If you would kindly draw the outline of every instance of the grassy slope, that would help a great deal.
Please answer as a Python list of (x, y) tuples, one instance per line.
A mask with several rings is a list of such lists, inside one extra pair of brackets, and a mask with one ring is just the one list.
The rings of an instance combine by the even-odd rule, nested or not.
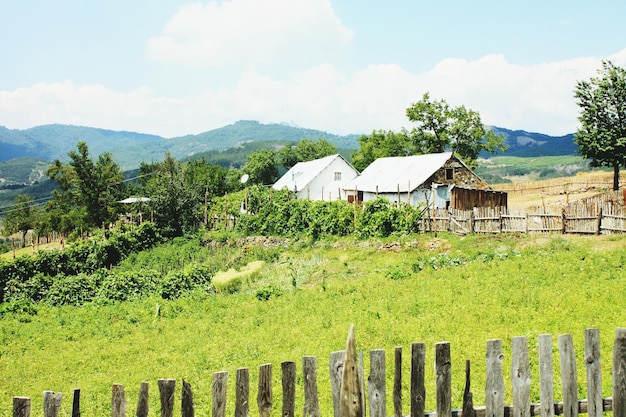
[[(198, 416), (210, 414), (211, 373), (225, 369), (230, 372), (228, 414), (233, 413), (234, 380), (237, 367), (251, 367), (251, 414), (256, 414), (256, 375), (259, 364), (274, 363), (274, 414), (280, 412), (280, 361), (295, 360), (300, 376), (303, 355), (317, 356), (322, 415), (329, 415), (332, 409), (328, 381), (328, 359), (331, 351), (343, 349), (349, 324), (355, 323), (358, 348), (365, 350), (366, 376), (369, 349), (384, 348), (387, 353), (389, 391), (394, 346), (404, 347), (404, 383), (405, 413), (408, 408), (410, 342), (427, 342), (427, 364), (434, 361), (434, 343), (444, 340), (450, 341), (453, 359), (453, 406), (461, 406), (464, 359), (471, 359), (475, 405), (484, 403), (484, 356), (486, 339), (504, 338), (505, 380), (509, 380), (511, 336), (528, 335), (532, 362), (536, 356), (537, 334), (548, 333), (556, 335), (573, 332), (579, 366), (579, 383), (583, 387), (583, 332), (586, 327), (601, 328), (605, 396), (610, 395), (610, 361), (614, 328), (626, 325), (623, 300), (626, 295), (626, 279), (621, 271), (626, 263), (626, 238), (618, 237), (469, 236), (464, 238), (448, 235), (423, 235), (402, 240), (402, 250), (382, 249), (378, 241), (370, 243), (347, 241), (291, 245), (276, 263), (267, 265), (255, 282), (247, 282), (242, 292), (234, 296), (196, 294), (173, 302), (154, 299), (120, 304), (57, 308), (41, 307), (36, 315), (9, 312), (0, 319), (0, 374), (4, 375), (0, 390), (0, 414), (9, 415), (12, 395), (31, 395), (34, 415), (39, 415), (43, 389), (62, 391), (66, 394), (63, 408), (68, 416), (72, 388), (81, 387), (84, 415), (103, 416), (110, 412), (111, 383), (125, 383), (130, 413), (135, 409), (140, 381), (151, 382), (151, 411), (158, 410), (157, 378), (178, 379), (176, 410), (180, 407), (180, 380), (185, 379), (193, 385)], [(271, 284), (282, 287), (284, 295), (260, 302), (253, 296), (256, 289)], [(434, 384), (432, 372), (427, 372), (427, 409), (434, 409)], [(536, 362), (532, 365), (534, 400), (538, 398)], [(302, 386), (297, 391), (297, 409), (302, 409)], [(555, 375), (559, 375), (558, 355), (555, 351)], [(392, 402), (388, 396), (388, 414), (392, 414)], [(561, 398), (557, 382), (556, 398)]]

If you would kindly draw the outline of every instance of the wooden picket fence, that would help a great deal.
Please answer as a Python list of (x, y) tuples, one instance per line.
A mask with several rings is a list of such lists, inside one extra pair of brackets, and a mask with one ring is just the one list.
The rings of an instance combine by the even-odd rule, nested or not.
[[(602, 417), (604, 412), (613, 412), (614, 417), (626, 417), (626, 328), (618, 328), (615, 333), (612, 368), (612, 397), (603, 398), (599, 329), (585, 330), (584, 365), (586, 371), (587, 399), (578, 399), (579, 387), (572, 334), (558, 336), (562, 392), (562, 402), (554, 402), (552, 335), (538, 335), (538, 360), (540, 395), (540, 404), (531, 403), (531, 375), (527, 337), (513, 337), (510, 376), (513, 405), (505, 405), (505, 382), (503, 364), (502, 339), (487, 340), (486, 362), (485, 405), (475, 408), (470, 383), (470, 366), (467, 360), (465, 366), (465, 386), (462, 408), (452, 409), (451, 368), (450, 343), (446, 342), (435, 343), (436, 411), (425, 412), (426, 344), (412, 342), (410, 356), (410, 388), (409, 413), (405, 414), (402, 392), (402, 347), (395, 347), (393, 385), (391, 392), (394, 417), (552, 417), (556, 416), (575, 417), (584, 412), (591, 417)], [(387, 377), (385, 351), (380, 349), (370, 351), (370, 366), (366, 392), (362, 352), (357, 355), (354, 328), (350, 327), (345, 350), (331, 353), (329, 365), (334, 417), (386, 417), (387, 403)], [(317, 362), (315, 357), (303, 357), (304, 417), (320, 417), (317, 380)], [(296, 387), (296, 363), (284, 361), (281, 365), (282, 399), (282, 417), (294, 417), (297, 413), (295, 409)], [(257, 403), (259, 417), (269, 417), (273, 405), (271, 364), (262, 364), (259, 369)], [(239, 368), (236, 373), (234, 411), (235, 417), (246, 417), (250, 415), (250, 395), (249, 372), (247, 368)], [(228, 372), (215, 372), (212, 381), (212, 417), (226, 417)], [(170, 417), (174, 415), (176, 379), (159, 379), (160, 417)], [(127, 402), (122, 384), (114, 384), (112, 392), (111, 417), (125, 417), (127, 413)], [(62, 398), (61, 392), (44, 391), (44, 417), (58, 417)], [(181, 417), (194, 417), (193, 389), (189, 383), (183, 380), (181, 392)], [(31, 403), (28, 397), (13, 397), (13, 417), (30, 417)], [(148, 417), (148, 382), (142, 382), (135, 416)], [(71, 417), (80, 417), (80, 390), (74, 390)]]

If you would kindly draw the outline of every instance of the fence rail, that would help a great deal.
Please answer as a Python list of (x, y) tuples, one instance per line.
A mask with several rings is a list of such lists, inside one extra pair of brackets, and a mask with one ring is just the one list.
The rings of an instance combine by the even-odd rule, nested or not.
[[(396, 347), (394, 352), (393, 385), (391, 392), (394, 417), (553, 417), (557, 415), (576, 417), (582, 412), (592, 417), (602, 417), (604, 412), (612, 412), (615, 417), (626, 417), (626, 328), (618, 328), (615, 333), (612, 368), (612, 397), (603, 398), (599, 329), (585, 330), (584, 362), (586, 374), (587, 399), (578, 399), (579, 385), (576, 375), (576, 362), (573, 338), (571, 334), (557, 336), (563, 400), (559, 402), (554, 401), (553, 348), (552, 335), (538, 335), (538, 350), (540, 403), (531, 403), (531, 375), (527, 337), (520, 336), (512, 338), (512, 347), (510, 376), (513, 404), (505, 405), (502, 339), (488, 339), (486, 346), (486, 363), (485, 406), (473, 406), (469, 360), (465, 364), (465, 389), (461, 408), (452, 408), (450, 343), (446, 342), (435, 343), (435, 379), (436, 411), (425, 412), (426, 344), (412, 342), (410, 353), (410, 394), (408, 414), (404, 414), (402, 392), (402, 347)], [(329, 365), (334, 417), (386, 417), (387, 403), (387, 376), (385, 351), (381, 349), (370, 350), (369, 377), (365, 378), (362, 351), (357, 355), (354, 328), (350, 327), (345, 350), (331, 353)], [(316, 357), (308, 356), (302, 360), (302, 381), (304, 396), (303, 417), (321, 417), (318, 398), (317, 363)], [(295, 407), (297, 373), (295, 362), (281, 362), (282, 417), (294, 417), (297, 413)], [(262, 364), (259, 369), (256, 403), (259, 417), (270, 416), (273, 407), (272, 364)], [(249, 368), (239, 368), (236, 373), (234, 411), (235, 417), (247, 417), (250, 413)], [(223, 371), (212, 374), (212, 417), (223, 417), (227, 415), (228, 372)], [(174, 416), (174, 402), (177, 381), (173, 379), (159, 379), (160, 417)], [(126, 417), (127, 401), (122, 384), (114, 384), (112, 390), (111, 417)], [(194, 417), (194, 398), (191, 385), (183, 379), (181, 391), (181, 417)], [(61, 407), (62, 393), (44, 391), (44, 417), (58, 417)], [(30, 417), (31, 398), (15, 396), (13, 400), (13, 417)], [(148, 417), (148, 383), (142, 381), (135, 416)], [(80, 417), (80, 389), (73, 392), (72, 417)]]

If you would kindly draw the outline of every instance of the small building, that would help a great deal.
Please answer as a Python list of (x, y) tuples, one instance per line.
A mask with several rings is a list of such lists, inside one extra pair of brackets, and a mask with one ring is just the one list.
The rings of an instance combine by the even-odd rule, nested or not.
[(359, 174), (357, 170), (339, 154), (335, 154), (322, 158), (305, 162), (299, 162), (286, 172), (272, 187), (277, 190), (285, 188), (295, 193), (298, 199), (321, 200), (332, 201), (346, 198), (343, 189), (344, 185), (356, 178)]
[[(436, 208), (450, 208), (467, 209), (467, 205), (476, 202), (487, 201), (491, 204), (499, 204), (503, 199), (492, 199), (479, 198), (483, 193), (491, 194), (495, 193), (487, 183), (480, 178), (458, 158), (451, 152), (433, 154), (419, 155), (403, 157), (392, 157), (380, 158), (371, 163), (359, 176), (345, 186), (344, 189), (349, 201), (366, 202), (382, 196), (390, 201), (408, 203), (413, 206), (421, 204), (432, 205)], [(462, 198), (452, 198), (455, 187), (465, 190)], [(504, 199), (506, 206), (506, 193)]]

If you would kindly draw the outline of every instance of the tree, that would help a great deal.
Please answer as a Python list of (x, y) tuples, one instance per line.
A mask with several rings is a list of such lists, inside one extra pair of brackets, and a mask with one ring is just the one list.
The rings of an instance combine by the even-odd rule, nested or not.
[(413, 149), (418, 149), (423, 153), (437, 153), (449, 150), (455, 152), (469, 167), (474, 168), (480, 152), (485, 151), (493, 154), (498, 150), (505, 150), (504, 137), (500, 136), (485, 128), (481, 121), (479, 113), (463, 106), (452, 107), (444, 100), (431, 100), (429, 94), (425, 93), (420, 101), (416, 102), (406, 109), (406, 114), (410, 121), (417, 124), (409, 134)]
[(422, 153), (420, 149), (415, 148), (411, 142), (405, 129), (398, 133), (392, 131), (374, 130), (370, 136), (363, 135), (357, 139), (361, 147), (351, 154), (352, 164), (357, 170), (361, 171), (371, 164), (375, 160), (382, 157), (407, 156), (415, 154)]
[(48, 168), (47, 175), (58, 183), (60, 190), (53, 193), (54, 202), (50, 205), (62, 210), (65, 215), (69, 215), (81, 223), (73, 226), (99, 227), (103, 224), (114, 221), (117, 213), (115, 207), (118, 200), (123, 198), (125, 186), (123, 181), (124, 177), (120, 168), (114, 161), (110, 153), (101, 153), (95, 163), (90, 157), (86, 142), (78, 142), (76, 151), (72, 150), (68, 154), (70, 161), (65, 164), (57, 160)]
[(15, 198), (14, 203), (9, 209), (5, 211), (2, 221), (3, 228), (10, 234), (21, 232), (22, 236), (22, 240), (24, 240), (29, 229), (35, 229), (40, 211), (36, 205), (34, 200), (30, 195), (24, 194), (20, 194)]
[(578, 119), (581, 124), (574, 137), (575, 142), (579, 148), (579, 152), (583, 157), (591, 159), (591, 165), (597, 167), (604, 166), (611, 167), (614, 173), (613, 190), (619, 190), (619, 175), (620, 167), (626, 165), (626, 70), (613, 64), (609, 61), (603, 61), (597, 77), (593, 77), (589, 80), (578, 82), (575, 89), (575, 97), (580, 108)]
[(276, 159), (276, 152), (268, 149), (263, 149), (252, 153), (248, 156), (247, 161), (243, 168), (243, 171), (250, 176), (250, 183), (255, 184), (260, 184), (265, 185), (272, 184), (278, 179), (278, 169)]
[(289, 169), (299, 162), (305, 162), (329, 156), (337, 153), (337, 148), (325, 139), (321, 138), (319, 140), (315, 141), (307, 139), (303, 139), (294, 146), (285, 146), (279, 151), (277, 156), (280, 164), (286, 168)]

